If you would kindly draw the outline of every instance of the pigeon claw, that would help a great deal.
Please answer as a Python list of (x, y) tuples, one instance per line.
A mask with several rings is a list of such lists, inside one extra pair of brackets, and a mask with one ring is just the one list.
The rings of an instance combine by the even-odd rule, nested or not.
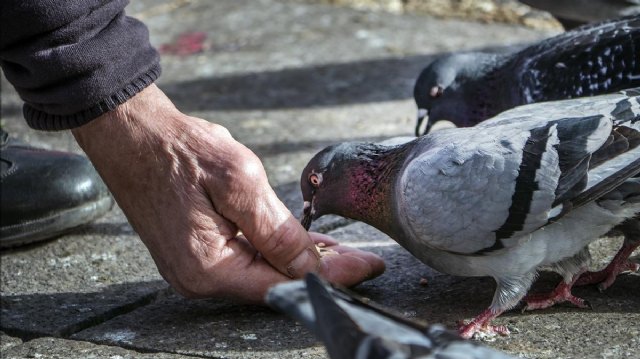
[(468, 323), (459, 322), (458, 334), (465, 339), (484, 339), (494, 337), (495, 335), (506, 336), (510, 335), (510, 331), (506, 326), (500, 325), (501, 326), (490, 325), (489, 322), (503, 312), (494, 312), (489, 308)]
[(497, 336), (495, 335), (504, 336), (510, 336), (510, 330), (506, 326), (502, 325), (494, 325), (474, 323), (473, 321), (469, 323), (461, 325), (458, 330), (460, 336), (466, 339), (484, 340)]
[(636, 243), (631, 243), (625, 242), (619, 251), (605, 268), (599, 271), (593, 272), (586, 272), (576, 281), (575, 286), (581, 286), (593, 284), (598, 284), (598, 290), (602, 292), (610, 287), (615, 281), (619, 274), (630, 272), (633, 273), (640, 271), (640, 264), (628, 260), (629, 257), (638, 246), (639, 246), (640, 242)]
[(548, 308), (557, 304), (565, 302), (569, 302), (580, 308), (587, 309), (592, 309), (591, 303), (581, 298), (575, 296), (570, 292), (574, 282), (570, 283), (562, 282), (550, 293), (544, 294), (536, 294), (530, 295), (524, 298), (526, 304), (522, 311), (527, 311)]

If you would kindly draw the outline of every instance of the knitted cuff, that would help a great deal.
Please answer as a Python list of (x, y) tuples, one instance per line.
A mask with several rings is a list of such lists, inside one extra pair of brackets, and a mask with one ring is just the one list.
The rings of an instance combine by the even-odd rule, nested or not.
[(161, 75), (161, 68), (158, 62), (151, 67), (151, 68), (122, 89), (86, 109), (76, 113), (67, 115), (57, 115), (46, 113), (27, 104), (23, 105), (23, 114), (29, 126), (34, 129), (38, 130), (53, 131), (66, 130), (82, 126), (87, 123), (105, 113), (113, 110), (118, 106), (131, 98), (154, 82)]

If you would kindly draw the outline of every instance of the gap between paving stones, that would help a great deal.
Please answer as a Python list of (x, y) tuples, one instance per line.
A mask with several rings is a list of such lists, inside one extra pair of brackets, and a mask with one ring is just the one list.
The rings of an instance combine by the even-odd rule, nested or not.
[(134, 352), (142, 354), (150, 354), (159, 353), (170, 354), (174, 354), (187, 357), (199, 358), (214, 359), (226, 359), (223, 357), (215, 357), (190, 353), (186, 353), (177, 351), (157, 350), (152, 349), (138, 346), (131, 344), (121, 343), (121, 342), (116, 345), (111, 344), (103, 342), (96, 340), (83, 340), (72, 338), (65, 338), (63, 339), (72, 340), (78, 342), (84, 342), (91, 343), (97, 345), (113, 347), (125, 349)]
[(92, 327), (100, 325), (119, 316), (127, 314), (135, 310), (155, 302), (167, 296), (167, 295), (173, 291), (170, 287), (143, 296), (137, 300), (109, 310), (104, 313), (88, 318), (75, 324), (70, 325), (61, 331), (58, 336), (53, 336), (49, 334), (39, 333), (27, 330), (11, 328), (0, 327), (0, 330), (8, 335), (19, 338), (24, 341), (28, 341), (39, 338), (50, 337), (67, 339), (71, 339), (72, 335)]

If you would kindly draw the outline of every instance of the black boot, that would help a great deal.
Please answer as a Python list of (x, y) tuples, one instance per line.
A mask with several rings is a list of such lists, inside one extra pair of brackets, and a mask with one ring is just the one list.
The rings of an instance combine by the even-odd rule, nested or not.
[(113, 206), (113, 201), (108, 190), (86, 157), (70, 153), (45, 150), (31, 147), (12, 138), (4, 131), (0, 129), (0, 154), (1, 170), (0, 181), (1, 185), (0, 248), (13, 247), (57, 236), (67, 230), (86, 223), (106, 213)]

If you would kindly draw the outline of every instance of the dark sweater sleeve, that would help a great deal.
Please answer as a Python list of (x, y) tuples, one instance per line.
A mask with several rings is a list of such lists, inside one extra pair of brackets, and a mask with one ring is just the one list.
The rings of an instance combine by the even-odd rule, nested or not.
[(78, 127), (115, 108), (155, 81), (160, 74), (159, 56), (156, 50), (150, 45), (148, 31), (144, 24), (126, 15), (124, 9), (129, 0), (93, 0), (71, 1), (49, 0), (1, 0), (0, 5), (0, 64), (7, 79), (15, 88), (25, 102), (23, 113), (28, 123), (32, 128), (44, 130), (60, 130)]

